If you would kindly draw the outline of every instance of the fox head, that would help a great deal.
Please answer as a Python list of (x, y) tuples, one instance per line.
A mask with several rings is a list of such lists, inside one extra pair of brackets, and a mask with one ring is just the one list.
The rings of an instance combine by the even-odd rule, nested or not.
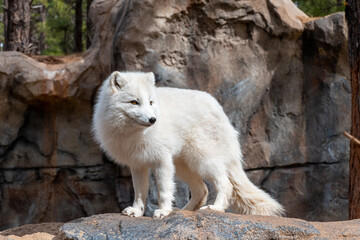
[(116, 115), (120, 113), (123, 119), (127, 117), (126, 122), (134, 124), (140, 127), (149, 127), (155, 124), (158, 119), (159, 109), (158, 100), (155, 93), (155, 78), (152, 72), (147, 73), (139, 72), (120, 72), (114, 71), (107, 80), (109, 82), (106, 84), (107, 90), (110, 96), (109, 101), (109, 108), (113, 111), (112, 115)]

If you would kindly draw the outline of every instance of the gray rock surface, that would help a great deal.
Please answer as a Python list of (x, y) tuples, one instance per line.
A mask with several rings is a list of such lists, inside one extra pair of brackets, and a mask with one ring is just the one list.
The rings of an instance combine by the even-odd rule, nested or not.
[(42, 240), (101, 240), (105, 239), (109, 240), (122, 239), (318, 239), (360, 239), (360, 220), (329, 222), (308, 222), (300, 219), (275, 217), (253, 216), (248, 216), (225, 213), (219, 213), (208, 211), (199, 211), (195, 212), (181, 211), (177, 211), (163, 219), (153, 219), (148, 217), (136, 218), (132, 218), (118, 214), (103, 214), (79, 219), (66, 223), (50, 223), (32, 224), (10, 229), (0, 232), (0, 240), (31, 240), (35, 239)]
[(341, 222), (329, 222), (325, 223), (315, 222), (309, 222), (298, 219), (257, 216), (244, 216), (226, 213), (218, 213), (207, 211), (193, 212), (182, 211), (175, 212), (163, 219), (152, 219), (147, 217), (137, 218), (131, 218), (123, 216), (119, 214), (105, 214), (93, 216), (76, 220), (65, 224), (60, 228), (59, 233), (55, 238), (57, 240), (63, 240), (80, 239), (84, 240), (103, 239), (196, 239), (307, 239), (343, 239), (347, 238), (356, 239), (360, 239), (360, 220), (356, 220)]
[[(98, 85), (112, 70), (138, 70), (155, 72), (158, 86), (167, 86), (198, 89), (209, 92), (221, 103), (234, 126), (239, 130), (247, 173), (254, 183), (268, 191), (285, 206), (288, 216), (321, 221), (342, 220), (347, 219), (348, 164), (349, 148), (348, 140), (342, 137), (342, 131), (350, 129), (350, 87), (347, 57), (347, 31), (343, 13), (339, 13), (318, 19), (310, 19), (289, 0), (233, 1), (222, 0), (200, 1), (113, 1), (95, 0), (91, 7), (91, 19), (93, 23), (92, 47), (83, 54), (55, 59), (37, 57), (33, 59), (16, 52), (0, 52), (0, 229), (46, 221), (67, 221), (79, 217), (108, 212), (118, 212), (131, 203), (133, 195), (130, 173), (126, 168), (116, 166), (104, 156), (92, 139), (90, 128), (92, 109)], [(176, 203), (180, 208), (190, 196), (187, 187), (179, 182)], [(156, 207), (156, 191), (152, 186), (149, 196), (147, 215)]]
[(219, 100), (234, 126), (239, 130), (246, 166), (251, 179), (270, 193), (286, 206), (288, 216), (325, 221), (347, 219), (347, 187), (349, 143), (341, 134), (350, 127), (350, 89), (346, 38), (347, 32), (344, 15), (340, 13), (318, 19), (309, 19), (289, 1), (266, 1), (261, 5), (254, 1), (218, 1), (159, 4), (159, 2), (149, 0), (141, 3), (128, 1), (127, 8), (132, 10), (125, 19), (119, 18), (114, 51), (114, 69), (127, 70), (144, 70), (156, 72), (158, 85), (200, 89), (209, 92)]

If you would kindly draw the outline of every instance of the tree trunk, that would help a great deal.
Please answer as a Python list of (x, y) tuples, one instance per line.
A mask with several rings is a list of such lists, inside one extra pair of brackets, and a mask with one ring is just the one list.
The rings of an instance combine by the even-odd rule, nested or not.
[[(351, 77), (352, 99), (352, 116), (351, 133), (355, 138), (360, 139), (360, 98), (359, 94), (360, 88), (360, 20), (360, 1), (354, 0), (348, 0), (346, 8), (346, 18), (348, 26), (348, 51)], [(360, 146), (351, 140), (350, 147), (350, 159), (349, 168), (350, 172), (349, 175), (350, 179), (349, 188), (349, 218), (352, 219), (360, 218)]]
[(8, 15), (8, 0), (3, 0), (3, 11), (4, 17), (3, 15), (4, 27), (4, 50), (8, 49), (7, 48), (7, 44), (9, 37), (9, 32)]
[(30, 6), (32, 0), (5, 0), (4, 2), (5, 10), (5, 20), (4, 24), (5, 32), (5, 51), (19, 51), (25, 53), (29, 52), (30, 44), (29, 40), (30, 30), (30, 19), (31, 15)]
[(68, 49), (67, 45), (68, 39), (68, 32), (67, 34), (68, 29), (66, 28), (64, 28), (64, 41), (62, 45), (62, 47), (63, 53), (67, 54), (69, 52)]
[(75, 3), (75, 22), (74, 33), (75, 47), (74, 51), (77, 52), (82, 52), (83, 48), (82, 39), (82, 0), (76, 0)]
[[(42, 31), (39, 31), (38, 41), (38, 45), (37, 54), (42, 54), (42, 53), (45, 49), (46, 45), (45, 47), (46, 39), (45, 32), (41, 30)], [(42, 7), (40, 8), (39, 9), (40, 21), (42, 26), (45, 26), (46, 16), (45, 6), (43, 5), (39, 5)]]
[(86, 27), (86, 34), (87, 32), (86, 41), (86, 47), (87, 49), (90, 48), (91, 44), (91, 37), (90, 39), (91, 33), (91, 21), (89, 17), (90, 8), (91, 4), (94, 1), (92, 0), (87, 0), (87, 10)]
[[(45, 49), (45, 33), (43, 29), (45, 28), (46, 15), (45, 6), (42, 4), (36, 4), (38, 5), (33, 5), (31, 8), (32, 14), (30, 32), (30, 41), (33, 47), (31, 51), (32, 54), (41, 55), (41, 54)], [(39, 29), (39, 25), (41, 26)]]

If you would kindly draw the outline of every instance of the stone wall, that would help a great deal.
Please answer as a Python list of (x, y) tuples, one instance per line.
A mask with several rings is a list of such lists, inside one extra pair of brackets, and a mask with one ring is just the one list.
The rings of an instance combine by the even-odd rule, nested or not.
[[(295, 7), (290, 0), (232, 1), (219, 0), (205, 1), (173, 1), (143, 0), (104, 1), (98, 0), (91, 5), (91, 17), (93, 24), (92, 47), (81, 56), (63, 58), (55, 64), (44, 63), (14, 52), (0, 53), (0, 229), (31, 223), (50, 221), (67, 221), (78, 217), (107, 212), (118, 212), (130, 203), (133, 195), (129, 170), (116, 166), (103, 155), (94, 142), (90, 130), (92, 109), (98, 85), (113, 70), (134, 70), (153, 71), (156, 75), (157, 85), (199, 89), (210, 93), (219, 100), (234, 126), (239, 130), (248, 175), (254, 182), (280, 201), (287, 209), (287, 216), (319, 221), (340, 220), (347, 219), (348, 166), (349, 145), (342, 132), (350, 129), (350, 87), (347, 57), (346, 24), (342, 13), (312, 20)], [(176, 205), (180, 207), (190, 198), (186, 185), (179, 183)], [(150, 191), (147, 215), (157, 206), (154, 186)]]

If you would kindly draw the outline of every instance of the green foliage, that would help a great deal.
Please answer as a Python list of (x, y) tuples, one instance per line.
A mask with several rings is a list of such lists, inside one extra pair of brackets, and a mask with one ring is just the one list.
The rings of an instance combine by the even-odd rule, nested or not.
[(45, 17), (47, 3), (46, 0), (33, 0), (32, 5), (31, 13), (30, 30), (30, 42), (33, 46), (34, 50), (32, 50), (36, 53), (38, 53), (42, 50), (40, 44), (40, 40), (43, 46), (44, 44), (43, 42), (45, 38), (46, 26), (45, 21), (46, 15)]
[[(42, 54), (49, 55), (60, 55), (72, 53), (74, 46), (74, 31), (75, 19), (74, 0), (36, 0), (46, 6), (47, 11), (45, 29), (42, 30), (45, 32), (46, 38), (46, 47)], [(83, 33), (83, 46), (85, 46), (86, 38), (86, 1), (83, 1), (83, 25), (82, 29)]]
[(293, 0), (294, 3), (304, 12), (309, 16), (312, 17), (317, 17), (329, 15), (329, 14), (345, 10), (344, 0)]
[[(32, 0), (31, 11), (31, 38), (30, 42), (33, 44), (34, 52), (38, 54), (55, 55), (63, 55), (72, 53), (74, 48), (74, 36), (75, 14), (74, 6), (75, 4), (75, 0)], [(87, 32), (86, 25), (86, 1), (83, 0), (83, 23), (82, 27), (83, 37), (83, 46), (86, 46), (86, 36)], [(0, 20), (0, 43), (4, 41), (4, 23)], [(3, 12), (2, 4), (4, 0), (0, 0), (0, 16)]]
[(48, 55), (59, 55), (71, 53), (73, 47), (74, 15), (74, 10), (70, 0), (70, 4), (62, 0), (47, 0), (48, 4), (47, 16), (46, 27), (46, 42), (47, 48), (44, 53)]

